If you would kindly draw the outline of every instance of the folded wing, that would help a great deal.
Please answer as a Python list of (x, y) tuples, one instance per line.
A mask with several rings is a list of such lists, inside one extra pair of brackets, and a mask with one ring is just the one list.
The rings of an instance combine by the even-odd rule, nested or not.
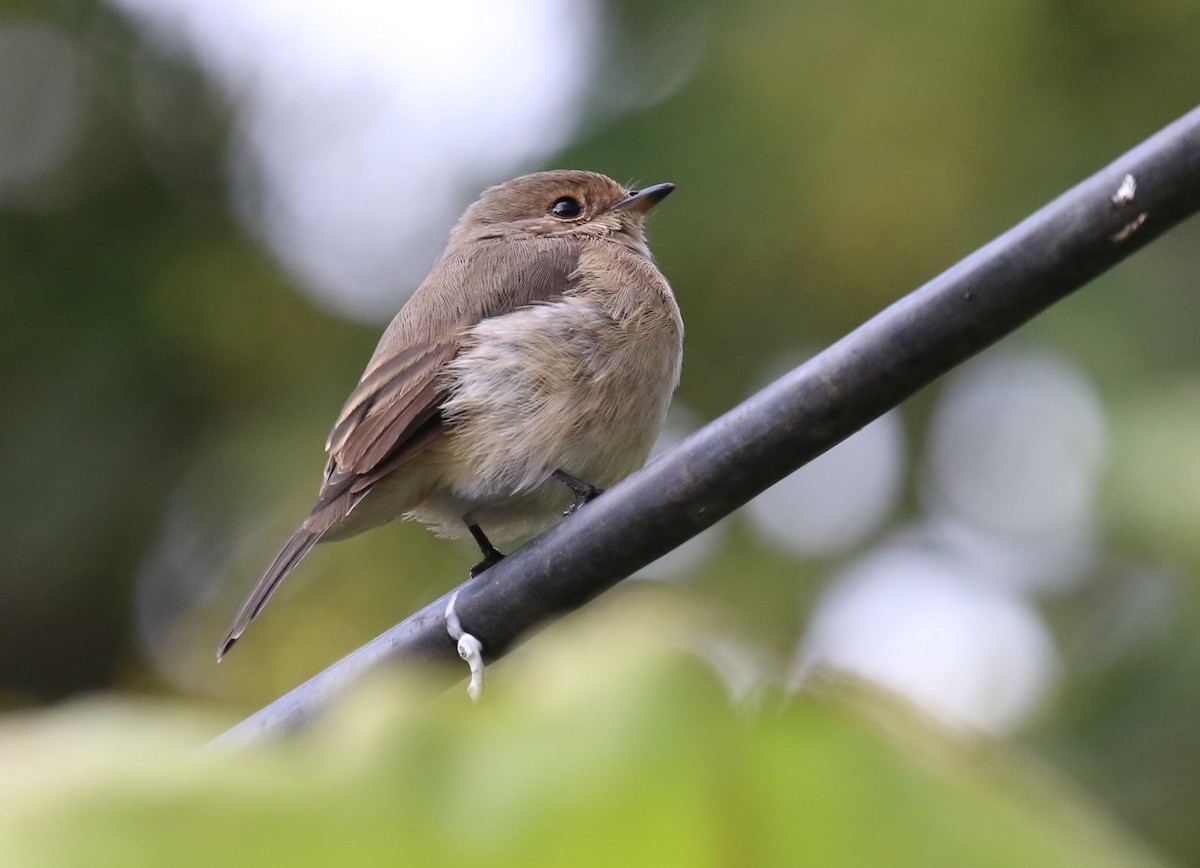
[(341, 411), (325, 444), (329, 457), (316, 505), (264, 573), (236, 615), (217, 655), (222, 657), (259, 612), (284, 577), (322, 537), (348, 514), (379, 480), (393, 472), (444, 434), (439, 411), (449, 387), (443, 375), (446, 364), (460, 352), (466, 332), (479, 321), (562, 296), (570, 290), (579, 263), (580, 245), (561, 238), (536, 238), (518, 241), (483, 240), (459, 251), (448, 251), (386, 331), (363, 376)]

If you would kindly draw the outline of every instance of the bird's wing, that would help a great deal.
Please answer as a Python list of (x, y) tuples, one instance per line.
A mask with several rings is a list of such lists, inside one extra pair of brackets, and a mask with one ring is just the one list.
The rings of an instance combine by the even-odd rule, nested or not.
[(329, 458), (316, 506), (301, 526), (296, 529), (239, 609), (218, 652), (220, 660), (258, 613), (285, 576), (323, 536), (381, 479), (435, 440), (442, 432), (439, 410), (446, 388), (441, 375), (446, 364), (459, 352), (465, 331), (482, 320), (563, 295), (572, 284), (579, 262), (580, 246), (562, 239), (533, 239), (522, 242), (479, 242), (463, 255), (444, 257), (387, 329), (363, 376), (340, 413), (326, 443)]
[(443, 340), (423, 346), (407, 347), (366, 372), (339, 415), (327, 441), (328, 460), (325, 475), (313, 513), (314, 518), (347, 494), (360, 496), (400, 462), (434, 440), (440, 430), (438, 407), (444, 396), (440, 376), (445, 366), (458, 352), (458, 336), (452, 331)]
[(314, 514), (348, 493), (357, 501), (373, 484), (440, 436), (439, 408), (445, 397), (444, 367), (459, 353), (466, 331), (482, 320), (561, 296), (568, 288), (579, 263), (579, 246), (563, 239), (532, 239), (521, 242), (476, 243), (466, 255), (441, 262), (388, 330), (367, 369), (337, 418), (326, 445), (330, 457)]

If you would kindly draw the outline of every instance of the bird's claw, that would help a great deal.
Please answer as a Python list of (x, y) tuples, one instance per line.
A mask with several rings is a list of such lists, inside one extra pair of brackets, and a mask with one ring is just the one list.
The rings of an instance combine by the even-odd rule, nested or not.
[(570, 516), (582, 506), (603, 493), (603, 489), (586, 482), (560, 469), (552, 474), (554, 478), (568, 487), (574, 495), (574, 501), (563, 513), (564, 517)]

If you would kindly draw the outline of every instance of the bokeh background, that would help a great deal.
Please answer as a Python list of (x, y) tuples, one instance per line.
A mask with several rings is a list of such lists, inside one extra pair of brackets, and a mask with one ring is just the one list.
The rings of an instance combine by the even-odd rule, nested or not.
[[(0, 512), (0, 709), (27, 710), (98, 692), (172, 698), (242, 713), (267, 702), (459, 581), (473, 553), (406, 523), (314, 552), (227, 660), (217, 667), (214, 649), (237, 603), (316, 493), (325, 433), (385, 324), (433, 262), (454, 219), (482, 187), (542, 167), (592, 168), (632, 184), (672, 180), (680, 188), (650, 221), (652, 246), (676, 290), (688, 326), (683, 379), (662, 448), (710, 420), (1200, 101), (1200, 6), (1190, 0), (906, 2), (438, 2), (230, 0), (0, 1), (0, 444), (7, 490)], [(1087, 793), (1110, 819), (1170, 859), (1200, 862), (1200, 435), (1200, 225), (1192, 220), (659, 563), (618, 594), (654, 586), (711, 612), (738, 695), (841, 670), (886, 686), (950, 728), (1008, 740)]]

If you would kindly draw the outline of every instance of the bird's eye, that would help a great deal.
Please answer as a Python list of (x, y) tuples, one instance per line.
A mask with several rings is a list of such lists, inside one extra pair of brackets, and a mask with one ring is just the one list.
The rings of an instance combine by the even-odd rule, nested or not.
[(558, 218), (566, 220), (574, 219), (580, 215), (582, 211), (582, 207), (577, 199), (570, 197), (560, 197), (554, 201), (549, 210), (549, 213)]

